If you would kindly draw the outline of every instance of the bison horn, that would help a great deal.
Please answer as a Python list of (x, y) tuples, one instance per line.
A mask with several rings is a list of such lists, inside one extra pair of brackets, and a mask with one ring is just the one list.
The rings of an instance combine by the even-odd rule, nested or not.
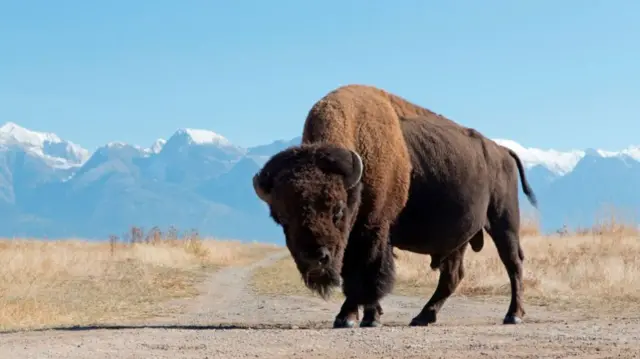
[(351, 150), (352, 160), (353, 164), (352, 171), (350, 175), (346, 179), (346, 187), (350, 189), (359, 183), (362, 177), (363, 173), (363, 162), (361, 156), (355, 151)]
[(259, 182), (259, 179), (260, 173), (257, 174), (253, 176), (253, 186), (256, 193), (259, 198), (265, 202), (268, 203), (270, 202), (270, 196), (262, 187)]

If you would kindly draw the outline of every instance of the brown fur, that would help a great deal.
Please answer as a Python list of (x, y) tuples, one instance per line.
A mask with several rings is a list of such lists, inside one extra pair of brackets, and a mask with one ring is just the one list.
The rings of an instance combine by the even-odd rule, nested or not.
[[(274, 155), (254, 178), (255, 191), (270, 207), (272, 217), (283, 227), (288, 247), (307, 286), (324, 296), (342, 280), (346, 298), (334, 326), (350, 326), (358, 316), (358, 305), (366, 307), (362, 325), (375, 325), (383, 311), (378, 301), (392, 290), (395, 273), (392, 246), (431, 255), (432, 266), (441, 268), (441, 284), (428, 304), (430, 314), (421, 313), (418, 322), (435, 312), (457, 284), (462, 275), (443, 274), (445, 268), (462, 268), (463, 247), (469, 242), (476, 252), (483, 247), (483, 228), (489, 229), (492, 215), (507, 222), (495, 220), (494, 233), (518, 226), (510, 214), (517, 211), (517, 177), (514, 183), (513, 171), (522, 168), (517, 156), (472, 130), (387, 92), (370, 86), (352, 85), (335, 89), (313, 105), (305, 121), (302, 143)], [(510, 313), (517, 317), (523, 314), (518, 303)], [(514, 242), (503, 238), (502, 242)]]

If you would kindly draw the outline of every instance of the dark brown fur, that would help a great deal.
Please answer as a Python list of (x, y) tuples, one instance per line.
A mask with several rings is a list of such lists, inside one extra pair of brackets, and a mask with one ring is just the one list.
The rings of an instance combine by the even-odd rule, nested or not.
[[(395, 274), (392, 246), (432, 256), (432, 268), (441, 268), (439, 287), (423, 310), (411, 323), (418, 325), (435, 321), (435, 314), (455, 289), (463, 275), (462, 260), (468, 242), (476, 252), (482, 249), (484, 239), (482, 230), (486, 229), (492, 235), (512, 281), (512, 303), (504, 322), (515, 322), (524, 315), (521, 300), (521, 281), (522, 253), (518, 240), (519, 222), (516, 173), (522, 166), (515, 154), (478, 133), (394, 95), (370, 86), (350, 85), (333, 90), (313, 106), (306, 119), (301, 146), (295, 146), (274, 155), (254, 178), (255, 191), (270, 207), (272, 217), (283, 227), (288, 247), (307, 286), (324, 296), (341, 281), (346, 299), (334, 323), (336, 327), (351, 326), (358, 317), (358, 306), (365, 306), (363, 326), (378, 324), (382, 309), (378, 301), (392, 290)], [(521, 171), (522, 186), (531, 199), (532, 194)]]

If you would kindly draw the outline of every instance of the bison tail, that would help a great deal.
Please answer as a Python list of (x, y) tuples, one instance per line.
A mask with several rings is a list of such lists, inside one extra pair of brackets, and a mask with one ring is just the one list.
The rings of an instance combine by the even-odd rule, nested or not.
[(532, 205), (537, 208), (538, 202), (537, 204), (537, 199), (535, 195), (526, 178), (523, 166), (521, 161), (518, 155), (512, 150), (507, 148), (507, 150), (512, 158), (514, 159), (517, 165), (519, 171), (520, 177), (522, 184), (523, 190)]

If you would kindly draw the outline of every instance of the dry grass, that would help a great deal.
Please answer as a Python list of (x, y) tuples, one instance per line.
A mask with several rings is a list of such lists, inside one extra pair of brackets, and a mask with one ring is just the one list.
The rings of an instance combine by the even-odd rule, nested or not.
[[(640, 237), (574, 236), (565, 238), (543, 237), (525, 237), (522, 242), (526, 257), (524, 274), (525, 296), (527, 302), (545, 305), (590, 309), (607, 305), (619, 305), (630, 302), (640, 301)], [(509, 281), (504, 266), (499, 258), (493, 242), (489, 241), (481, 253), (468, 252), (465, 258), (466, 275), (457, 291), (456, 295), (475, 296), (501, 296), (508, 300), (510, 293)], [(429, 296), (437, 284), (438, 272), (429, 270), (425, 257), (398, 250), (398, 282), (396, 292), (406, 294)]]
[(162, 302), (171, 299), (184, 298), (196, 295), (195, 284), (204, 278), (206, 272), (222, 267), (240, 265), (254, 261), (279, 247), (264, 245), (257, 245), (231, 241), (203, 240), (195, 234), (180, 236), (170, 233), (164, 234), (152, 231), (153, 235), (140, 239), (133, 235), (130, 240), (124, 242), (114, 237), (109, 243), (99, 243), (80, 240), (46, 241), (23, 239), (0, 240), (0, 330), (6, 330), (45, 327), (64, 325), (85, 325), (144, 318), (161, 314)]
[[(533, 221), (529, 220), (523, 223), (522, 243), (525, 254), (525, 302), (533, 304), (589, 310), (616, 309), (640, 304), (640, 234), (635, 226), (622, 225), (612, 218), (599, 223), (590, 230), (543, 237)], [(505, 300), (509, 300), (510, 290), (509, 280), (492, 240), (486, 233), (485, 247), (479, 254), (467, 249), (465, 260), (466, 275), (455, 295), (478, 297), (500, 296)], [(435, 289), (440, 272), (429, 269), (430, 257), (397, 250), (397, 280), (394, 294), (417, 295), (424, 297), (426, 301)], [(255, 273), (252, 284), (258, 292), (268, 295), (313, 295), (303, 284), (291, 258), (286, 257), (275, 265)], [(342, 294), (334, 295), (334, 300), (342, 300)]]

